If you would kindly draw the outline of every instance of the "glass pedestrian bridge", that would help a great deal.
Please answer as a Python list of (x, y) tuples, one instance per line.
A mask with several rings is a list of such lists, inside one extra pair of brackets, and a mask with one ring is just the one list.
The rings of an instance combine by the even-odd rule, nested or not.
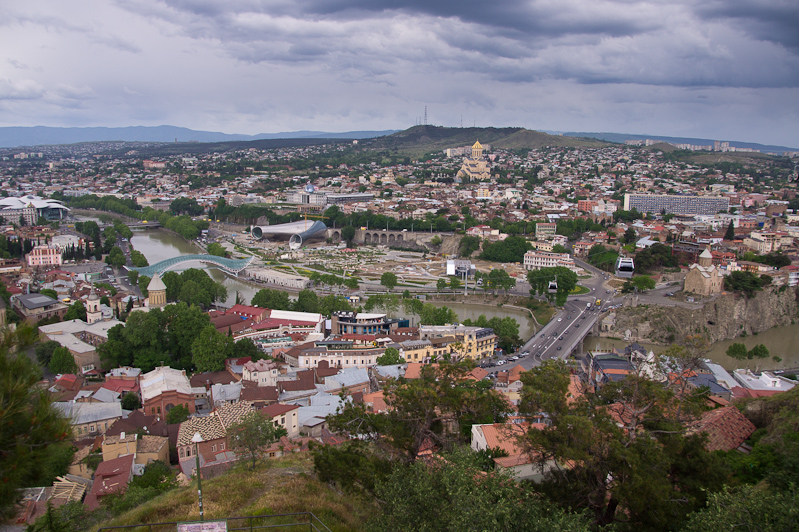
[(164, 260), (152, 265), (145, 267), (127, 267), (127, 271), (136, 271), (142, 276), (152, 277), (156, 272), (161, 276), (167, 271), (183, 263), (194, 261), (203, 263), (207, 265), (212, 266), (231, 274), (237, 274), (244, 270), (255, 258), (251, 257), (244, 259), (231, 259), (208, 254), (197, 254), (195, 255), (183, 255)]

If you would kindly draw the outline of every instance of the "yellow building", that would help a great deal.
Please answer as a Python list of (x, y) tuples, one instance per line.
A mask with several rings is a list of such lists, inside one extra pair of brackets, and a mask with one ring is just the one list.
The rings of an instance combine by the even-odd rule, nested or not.
[(477, 140), (472, 147), (472, 153), (471, 157), (466, 157), (463, 162), (462, 166), (458, 173), (458, 177), (467, 177), (473, 180), (489, 180), (491, 176), (488, 162), (483, 156), (483, 147)]
[(146, 465), (151, 462), (159, 460), (169, 464), (169, 454), (168, 437), (146, 435), (139, 437), (138, 434), (127, 434), (123, 432), (117, 436), (106, 436), (102, 444), (103, 461), (112, 460), (119, 457), (131, 454), (135, 455), (134, 464)]

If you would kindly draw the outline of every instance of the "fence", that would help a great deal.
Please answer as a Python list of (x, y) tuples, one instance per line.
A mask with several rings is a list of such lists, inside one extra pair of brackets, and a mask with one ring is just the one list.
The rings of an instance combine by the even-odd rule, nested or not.
[[(231, 518), (216, 520), (210, 519), (205, 522), (223, 521), (227, 523), (227, 532), (240, 531), (272, 530), (278, 532), (331, 532), (329, 528), (311, 512), (303, 512), (301, 513), (273, 514)], [(176, 532), (181, 522), (163, 522), (159, 523), (105, 527), (100, 528), (98, 532), (108, 531), (133, 532)], [(193, 522), (194, 526), (201, 523)]]

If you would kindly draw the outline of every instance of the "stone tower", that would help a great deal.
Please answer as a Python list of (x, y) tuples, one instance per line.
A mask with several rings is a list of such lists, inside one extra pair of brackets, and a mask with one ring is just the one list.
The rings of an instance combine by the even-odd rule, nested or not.
[(148, 295), (148, 307), (162, 307), (166, 305), (166, 287), (157, 272), (156, 272), (147, 287)]
[(708, 248), (707, 248), (699, 255), (698, 262), (699, 266), (701, 266), (705, 268), (709, 268), (712, 264), (713, 257)]
[(102, 313), (100, 307), (100, 297), (96, 293), (93, 285), (86, 304), (87, 322), (89, 324), (95, 323), (102, 320)]

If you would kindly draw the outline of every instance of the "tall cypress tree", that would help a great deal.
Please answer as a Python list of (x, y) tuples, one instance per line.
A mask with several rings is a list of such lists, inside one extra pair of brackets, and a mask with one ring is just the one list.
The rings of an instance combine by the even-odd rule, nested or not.
[(731, 219), (730, 222), (726, 231), (724, 238), (726, 240), (730, 240), (730, 241), (734, 240), (735, 234), (733, 221)]

